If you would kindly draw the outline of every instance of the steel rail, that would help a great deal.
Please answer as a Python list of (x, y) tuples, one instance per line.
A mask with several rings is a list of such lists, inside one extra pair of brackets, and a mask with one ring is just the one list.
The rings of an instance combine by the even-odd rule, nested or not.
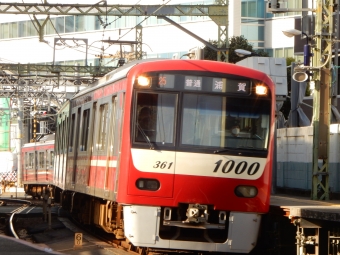
[(17, 208), (11, 212), (11, 217), (10, 215), (9, 222), (10, 230), (12, 234), (16, 239), (20, 239), (15, 230), (13, 226), (13, 221), (15, 214), (20, 213), (25, 210), (29, 206), (32, 204), (31, 202), (27, 200), (9, 199), (5, 199), (0, 199), (0, 200), (3, 204), (6, 200), (6, 202), (11, 202), (24, 203), (23, 205)]

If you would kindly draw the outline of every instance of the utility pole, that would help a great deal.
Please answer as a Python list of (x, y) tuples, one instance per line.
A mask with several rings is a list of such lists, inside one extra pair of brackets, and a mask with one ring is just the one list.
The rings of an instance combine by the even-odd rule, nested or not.
[(23, 109), (23, 100), (22, 98), (18, 98), (18, 117), (17, 122), (18, 120), (18, 124), (17, 131), (18, 129), (17, 136), (17, 147), (19, 150), (18, 154), (17, 155), (18, 160), (17, 173), (17, 186), (21, 187), (22, 185), (23, 176), (22, 167), (21, 167), (24, 160), (21, 155), (21, 150), (23, 142), (22, 143), (23, 133), (23, 122), (24, 118)]
[(333, 16), (334, 0), (317, 0), (315, 16), (316, 20), (315, 25), (315, 46), (313, 52), (313, 79), (315, 83), (315, 87), (313, 95), (313, 166), (312, 185), (311, 200), (329, 200), (329, 149), (330, 127), (331, 87), (331, 79), (330, 72), (332, 56)]

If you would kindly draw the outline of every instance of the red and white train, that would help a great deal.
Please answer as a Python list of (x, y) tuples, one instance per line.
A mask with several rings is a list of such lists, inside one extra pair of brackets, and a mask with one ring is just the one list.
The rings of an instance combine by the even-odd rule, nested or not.
[[(54, 173), (30, 172), (28, 168), (30, 156), (25, 156), (23, 167), (25, 185), (28, 190), (34, 187), (30, 173), (38, 185), (43, 184), (53, 176), (54, 196), (85, 224), (94, 224), (122, 240), (126, 239), (136, 247), (141, 247), (147, 251), (158, 250), (189, 250), (219, 252), (249, 253), (256, 244), (262, 215), (269, 211), (273, 146), (275, 99), (275, 89), (272, 80), (264, 73), (236, 65), (213, 61), (197, 60), (142, 60), (127, 64), (104, 76), (96, 85), (78, 93), (62, 107), (57, 117), (57, 127), (54, 152)], [(29, 146), (24, 146), (23, 153), (30, 154)]]
[(28, 143), (23, 146), (21, 150), (23, 160), (22, 169), (22, 180), (24, 184), (25, 193), (34, 197), (40, 198), (41, 197), (45, 187), (53, 184), (54, 160), (54, 135), (51, 134), (44, 137), (38, 142), (32, 143)]

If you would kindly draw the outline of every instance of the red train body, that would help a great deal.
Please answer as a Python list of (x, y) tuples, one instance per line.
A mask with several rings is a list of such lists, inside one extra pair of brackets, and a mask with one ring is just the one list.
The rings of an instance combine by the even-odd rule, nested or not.
[[(275, 90), (272, 80), (264, 73), (232, 64), (210, 61), (188, 60), (144, 60), (128, 64), (103, 77), (98, 84), (79, 93), (63, 106), (58, 114), (57, 123), (53, 185), (60, 190), (62, 203), (86, 223), (94, 223), (119, 239), (126, 238), (135, 246), (159, 249), (173, 249), (228, 252), (250, 252), (256, 243), (262, 213), (268, 212), (270, 194), (274, 128)], [(25, 180), (29, 182), (29, 171)]]

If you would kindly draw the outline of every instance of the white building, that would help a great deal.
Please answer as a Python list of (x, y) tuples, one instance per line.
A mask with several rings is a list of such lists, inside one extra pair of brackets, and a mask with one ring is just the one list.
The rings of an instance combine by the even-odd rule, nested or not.
[[(152, 17), (139, 17), (129, 16), (115, 17), (111, 16), (98, 18), (94, 16), (51, 16), (46, 25), (44, 36), (45, 42), (39, 42), (38, 33), (32, 21), (35, 18), (31, 15), (0, 15), (0, 63), (52, 63), (54, 55), (56, 64), (76, 64), (85, 65), (85, 43), (79, 39), (88, 38), (88, 47), (87, 64), (98, 65), (100, 60), (97, 56), (101, 54), (105, 56), (114, 55), (119, 52), (119, 45), (109, 45), (101, 40), (123, 40), (136, 41), (135, 26), (140, 23), (143, 27), (143, 33), (142, 37), (143, 43), (142, 49), (147, 58), (155, 57), (170, 58), (175, 54), (182, 56), (190, 49), (197, 46), (203, 47), (202, 43), (184, 32), (163, 20)], [(294, 28), (295, 16), (301, 16), (301, 13), (275, 14), (266, 13), (266, 0), (229, 0), (229, 22), (228, 37), (243, 35), (253, 45), (254, 49), (264, 49), (273, 57), (294, 57), (294, 39), (285, 37), (281, 31), (286, 28)], [(193, 33), (205, 40), (218, 40), (218, 26), (208, 17), (172, 17), (173, 20)], [(190, 1), (186, 0), (128, 0), (123, 4), (156, 5), (166, 4), (170, 5), (181, 4), (214, 4), (215, 0)], [(289, 0), (287, 5), (291, 8), (301, 7), (301, 1)], [(70, 40), (60, 43), (54, 47), (54, 38), (74, 38), (74, 41)], [(103, 58), (101, 65), (116, 65), (115, 61), (111, 58)], [(50, 0), (49, 4), (58, 3), (65, 4), (65, 0)], [(126, 44), (121, 50), (128, 52), (134, 50)], [(42, 25), (46, 17), (36, 15)], [(86, 0), (81, 3), (95, 4), (97, 1)], [(118, 1), (110, 0), (107, 4), (122, 4)], [(39, 1), (25, 1), (25, 3), (42, 3)], [(71, 0), (66, 3), (80, 3), (77, 1)], [(9, 2), (21, 2), (19, 1), (5, 1)]]

